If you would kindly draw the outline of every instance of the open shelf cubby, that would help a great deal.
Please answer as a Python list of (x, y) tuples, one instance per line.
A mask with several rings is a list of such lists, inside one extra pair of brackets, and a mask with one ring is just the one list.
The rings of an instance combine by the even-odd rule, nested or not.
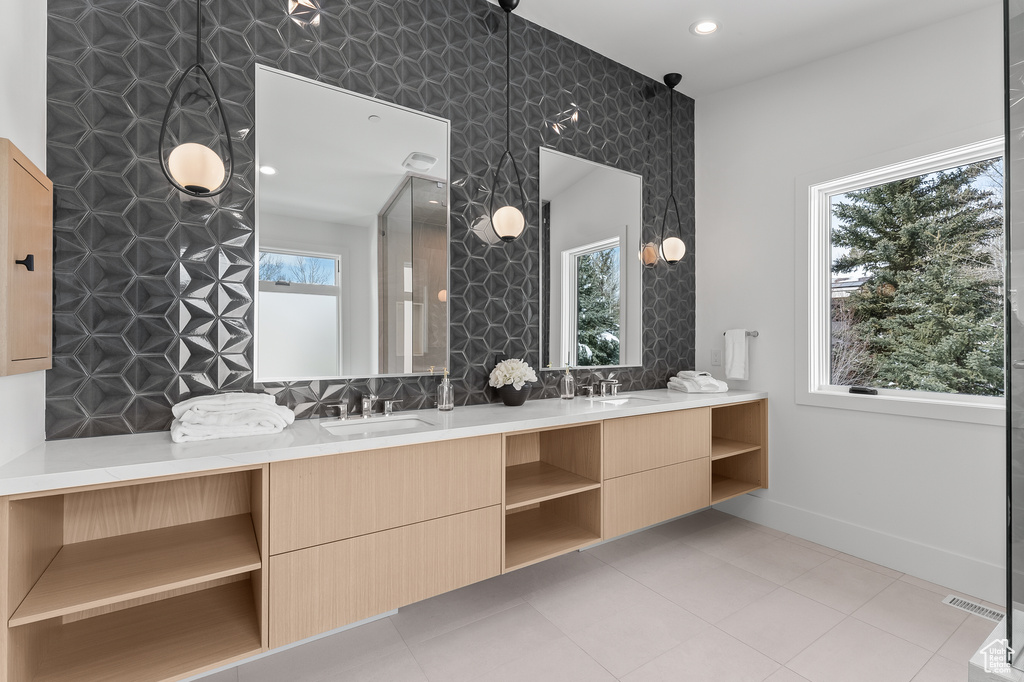
[(527, 566), (594, 543), (601, 539), (600, 526), (601, 517), (600, 490), (596, 489), (543, 502), (533, 508), (505, 513), (505, 570), (509, 571)]
[(7, 679), (28, 682), (47, 680), (121, 680), (135, 682), (183, 678), (261, 652), (266, 644), (265, 514), (266, 478), (263, 467), (250, 469), (6, 500), (9, 547), (5, 621), (2, 625), (7, 647)]
[(508, 434), (505, 441), (505, 571), (514, 570), (593, 543), (601, 539), (602, 425), (594, 423), (522, 433)]
[(755, 401), (712, 407), (711, 492), (711, 505), (767, 486), (767, 413), (766, 400)]

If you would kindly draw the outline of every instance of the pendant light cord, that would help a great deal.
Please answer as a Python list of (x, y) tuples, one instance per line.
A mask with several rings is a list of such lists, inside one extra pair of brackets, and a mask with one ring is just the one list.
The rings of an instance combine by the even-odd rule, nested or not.
[(511, 87), (510, 68), (510, 22), (511, 12), (506, 12), (506, 113), (506, 149), (510, 154), (511, 140), (511, 121), (510, 98)]
[(674, 103), (673, 90), (670, 86), (669, 91), (670, 107), (669, 130), (669, 147), (670, 169), (670, 177), (669, 196), (667, 200), (662, 222), (661, 239), (664, 245), (666, 232), (667, 218), (671, 203), (676, 205), (676, 212), (678, 217), (678, 205), (675, 201), (674, 192)]
[(197, 12), (196, 35), (196, 64), (202, 64), (202, 21), (203, 17), (202, 12), (202, 0), (197, 0)]

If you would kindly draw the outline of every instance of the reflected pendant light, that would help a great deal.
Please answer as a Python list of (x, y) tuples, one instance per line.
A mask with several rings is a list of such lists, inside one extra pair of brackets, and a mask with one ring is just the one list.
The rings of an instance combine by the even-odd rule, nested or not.
[(682, 224), (678, 204), (674, 196), (675, 185), (674, 178), (674, 89), (681, 82), (682, 76), (676, 72), (664, 75), (664, 82), (668, 86), (670, 103), (669, 132), (670, 178), (670, 191), (663, 215), (661, 241), (661, 256), (670, 266), (682, 260), (686, 252), (686, 246), (680, 236), (666, 237), (666, 225), (670, 206), (675, 209), (677, 227), (676, 234), (682, 235)]
[(525, 227), (525, 219), (521, 210), (511, 204), (502, 206), (495, 211), (494, 207), (500, 173), (507, 159), (510, 162), (514, 171), (521, 201), (525, 196), (518, 167), (510, 149), (511, 145), (510, 70), (510, 18), (512, 11), (519, 5), (519, 0), (499, 0), (499, 5), (506, 14), (506, 90), (506, 130), (505, 149), (498, 163), (493, 176), (488, 210), (492, 228), (499, 239), (505, 242), (512, 242), (521, 235)]
[[(177, 190), (194, 197), (213, 197), (225, 190), (232, 176), (234, 161), (233, 147), (224, 107), (206, 69), (202, 64), (203, 52), (202, 23), (203, 19), (202, 0), (197, 0), (196, 47), (196, 61), (182, 73), (173, 90), (161, 126), (158, 146), (161, 169), (168, 180)], [(198, 88), (204, 78), (218, 110), (227, 148), (226, 160), (207, 145), (195, 142), (180, 143), (171, 150), (169, 154), (165, 154), (165, 146), (170, 118), (176, 101), (186, 81), (194, 73), (198, 87), (190, 96), (201, 102), (205, 99)]]

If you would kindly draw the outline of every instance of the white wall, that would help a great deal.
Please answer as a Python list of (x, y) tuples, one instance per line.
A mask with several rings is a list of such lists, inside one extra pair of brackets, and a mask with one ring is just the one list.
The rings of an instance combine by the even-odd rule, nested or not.
[(259, 228), (260, 249), (282, 248), (301, 251), (341, 254), (342, 318), (342, 374), (360, 376), (377, 373), (377, 247), (375, 226), (361, 226), (343, 225), (312, 219), (261, 212)]
[(794, 398), (796, 323), (795, 287), (805, 273), (795, 271), (795, 181), (800, 176), (909, 147), (920, 154), (1002, 134), (1002, 8), (993, 7), (697, 100), (696, 106), (697, 324), (697, 368), (721, 374), (721, 367), (710, 367), (710, 350), (720, 348), (723, 330), (739, 326), (762, 332), (752, 343), (750, 380), (733, 385), (770, 391), (770, 489), (722, 505), (723, 509), (832, 547), (999, 603), (1003, 602), (1005, 510), (1004, 483), (1004, 430), (996, 427), (796, 405)]
[[(46, 3), (20, 0), (0, 0), (0, 15), (5, 18), (0, 24), (0, 137), (8, 138), (38, 166), (45, 170)], [(45, 372), (0, 378), (0, 465), (44, 441), (44, 414)]]

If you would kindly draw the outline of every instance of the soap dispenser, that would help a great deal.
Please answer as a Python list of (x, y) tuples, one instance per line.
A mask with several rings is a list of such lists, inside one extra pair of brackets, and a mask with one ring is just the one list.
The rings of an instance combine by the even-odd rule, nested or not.
[(570, 371), (570, 367), (566, 366), (564, 375), (560, 380), (559, 385), (561, 398), (565, 400), (574, 400), (576, 393), (576, 381)]
[(447, 367), (445, 367), (442, 381), (439, 385), (437, 391), (437, 407), (439, 411), (450, 411), (454, 409), (454, 390), (449, 378)]

